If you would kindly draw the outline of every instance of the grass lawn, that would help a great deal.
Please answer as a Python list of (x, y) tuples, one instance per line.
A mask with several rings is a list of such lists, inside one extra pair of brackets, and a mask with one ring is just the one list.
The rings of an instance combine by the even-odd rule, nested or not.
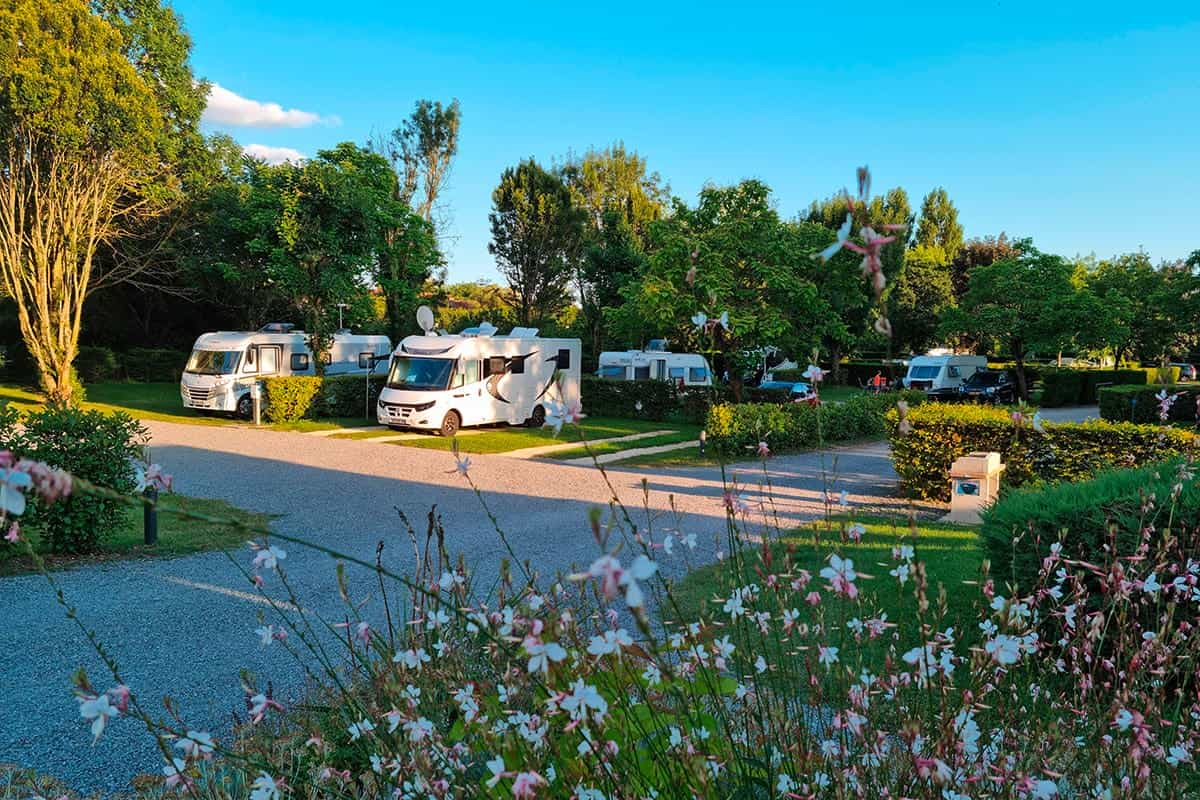
[[(553, 430), (549, 428), (532, 429), (510, 426), (483, 429), (482, 433), (457, 438), (459, 450), (465, 453), (485, 454), (502, 453), (530, 447), (580, 442), (583, 436), (590, 440), (622, 436), (656, 430), (680, 431), (687, 427), (676, 423), (596, 417), (587, 417), (578, 425), (565, 425), (556, 438)], [(449, 451), (452, 447), (452, 440), (432, 434), (426, 437), (399, 441), (391, 443), (396, 445)], [(638, 446), (647, 439), (628, 443), (630, 447)]]
[[(55, 569), (118, 559), (177, 556), (225, 547), (239, 547), (250, 536), (243, 530), (216, 522), (186, 519), (169, 512), (176, 510), (263, 527), (270, 522), (267, 515), (246, 511), (219, 500), (204, 499), (165, 493), (159, 502), (157, 546), (143, 545), (143, 511), (139, 508), (129, 508), (122, 525), (104, 542), (104, 549), (100, 553), (78, 556), (52, 555), (42, 546), (35, 533), (30, 532), (34, 545), (49, 567)], [(34, 570), (31, 559), (22, 554), (23, 549), (6, 546), (0, 548), (0, 575), (26, 573)]]
[[(162, 383), (110, 382), (86, 385), (86, 401), (82, 408), (110, 413), (122, 411), (138, 419), (208, 425), (250, 425), (250, 422), (223, 415), (206, 415), (183, 407), (179, 392), (179, 385), (175, 383)], [(264, 422), (264, 426), (279, 430), (309, 431), (359, 427), (376, 424), (374, 420), (359, 418), (328, 418), (316, 420), (302, 420), (295, 423), (270, 424)], [(10, 404), (23, 411), (41, 407), (42, 396), (33, 389), (11, 385), (0, 385), (0, 404)]]
[[(824, 520), (782, 535), (771, 547), (777, 573), (790, 549), (793, 572), (808, 569), (815, 583), (827, 583), (817, 575), (832, 552), (852, 560), (859, 575), (857, 582), (865, 604), (859, 612), (847, 601), (823, 598), (827, 624), (840, 620), (842, 607), (848, 616), (865, 618), (885, 612), (889, 622), (899, 623), (897, 649), (902, 653), (918, 642), (917, 605), (914, 593), (915, 583), (911, 578), (903, 587), (889, 573), (899, 562), (892, 559), (892, 548), (903, 543), (913, 546), (927, 573), (930, 609), (927, 621), (942, 630), (953, 625), (961, 642), (968, 645), (978, 639), (976, 602), (983, 599), (977, 582), (984, 557), (975, 528), (932, 522), (918, 522), (914, 536), (904, 519), (858, 518), (867, 530), (861, 542), (841, 544), (837, 526), (851, 523), (847, 520), (834, 520), (835, 528), (829, 531)], [(763, 566), (761, 548), (751, 545), (743, 549), (745, 578), (734, 577), (728, 561), (695, 570), (675, 584), (674, 591), (683, 619), (729, 619), (721, 610), (733, 584), (762, 581), (754, 571)], [(869, 663), (883, 659), (891, 637), (886, 636), (861, 646)], [(801, 622), (813, 623), (818, 619), (818, 610), (804, 604), (799, 596), (790, 603), (801, 611)], [(945, 616), (938, 621), (939, 591), (945, 592)], [(815, 533), (822, 533), (819, 545)]]
[[(600, 455), (640, 448), (651, 447), (682, 442), (696, 441), (699, 434), (699, 426), (693, 425), (668, 425), (658, 429), (679, 428), (677, 432), (625, 442), (599, 443), (590, 446), (591, 454)], [(582, 447), (547, 454), (545, 457), (558, 460), (588, 457), (590, 451)], [(626, 462), (616, 462), (622, 464)]]

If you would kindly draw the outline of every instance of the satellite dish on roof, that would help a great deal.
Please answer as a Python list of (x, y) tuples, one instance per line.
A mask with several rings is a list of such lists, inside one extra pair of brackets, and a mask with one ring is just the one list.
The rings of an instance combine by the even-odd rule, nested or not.
[(428, 306), (422, 305), (417, 309), (416, 318), (419, 326), (427, 335), (433, 330), (435, 323), (434, 313)]

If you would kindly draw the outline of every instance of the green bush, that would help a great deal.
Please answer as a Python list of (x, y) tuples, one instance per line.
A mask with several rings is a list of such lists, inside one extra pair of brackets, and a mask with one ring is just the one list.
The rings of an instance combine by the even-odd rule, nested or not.
[(131, 380), (143, 382), (178, 382), (189, 358), (189, 352), (163, 348), (133, 348), (121, 355), (120, 360), (125, 376)]
[(675, 387), (671, 382), (655, 380), (629, 381), (617, 381), (591, 376), (583, 376), (581, 388), (583, 407), (588, 415), (632, 418), (658, 421), (665, 420), (681, 410), (681, 402)]
[(1054, 407), (1066, 405), (1086, 405), (1096, 402), (1098, 389), (1104, 384), (1145, 384), (1152, 381), (1158, 370), (1129, 369), (1105, 370), (1096, 369), (1044, 368), (1040, 371), (1043, 392), (1040, 401), (1044, 407)]
[[(9, 406), (0, 410), (0, 448), (8, 449), (22, 457), (45, 462), (96, 484), (123, 492), (134, 490), (134, 472), (131, 459), (139, 458), (148, 432), (138, 422), (122, 412), (113, 414), (56, 407), (31, 412), (23, 418)], [(96, 550), (121, 522), (125, 509), (113, 500), (79, 493), (47, 506), (32, 498), (21, 524), (37, 532), (55, 553), (82, 553)]]
[(86, 383), (94, 383), (113, 380), (118, 377), (120, 366), (114, 353), (110, 348), (95, 346), (81, 346), (74, 362), (74, 366), (81, 380)]
[(288, 377), (270, 377), (263, 380), (265, 391), (265, 401), (264, 414), (267, 420), (274, 423), (288, 423), (317, 416), (319, 401), (316, 401), (322, 386), (322, 379), (314, 376), (290, 376)]
[(1166, 463), (1102, 473), (1086, 481), (1010, 491), (983, 514), (982, 541), (997, 580), (1016, 583), (1024, 593), (1036, 584), (1042, 559), (1050, 554), (1050, 546), (1061, 539), (1064, 556), (1096, 564), (1106, 564), (1112, 552), (1131, 553), (1137, 551), (1143, 535), (1145, 498), (1155, 495), (1166, 508), (1176, 482), (1183, 486), (1171, 512), (1171, 527), (1193, 527), (1200, 522), (1200, 485), (1191, 480), (1179, 481), (1177, 463)]
[(1100, 415), (1104, 420), (1140, 423), (1160, 423), (1158, 393), (1164, 390), (1177, 397), (1169, 410), (1168, 421), (1196, 423), (1200, 415), (1200, 385), (1191, 384), (1165, 386), (1129, 385), (1100, 388)]
[(381, 371), (371, 375), (369, 380), (362, 375), (346, 375), (326, 376), (321, 387), (316, 415), (323, 417), (361, 418), (366, 414), (368, 418), (374, 415), (377, 399), (386, 382), (386, 375), (381, 367)]
[(1043, 423), (1043, 432), (1034, 431), (1028, 422), (1016, 427), (1008, 411), (991, 407), (968, 405), (929, 404), (911, 409), (907, 418), (912, 430), (900, 435), (896, 413), (888, 413), (888, 429), (894, 466), (903, 492), (912, 497), (945, 501), (949, 499), (949, 467), (955, 459), (972, 451), (998, 451), (1006, 467), (1001, 480), (1005, 487), (1086, 479), (1105, 469), (1152, 463), (1184, 451), (1194, 441), (1191, 433), (1182, 430), (1102, 421), (1079, 423)]
[[(906, 373), (906, 369), (901, 363), (889, 364), (879, 361), (872, 361), (865, 360), (841, 362), (841, 379), (839, 383), (850, 386), (865, 386), (878, 373), (882, 373), (885, 378), (896, 379), (902, 378)], [(771, 371), (775, 380), (797, 382), (808, 382), (803, 374), (808, 367), (802, 368), (778, 370)], [(832, 383), (832, 375), (828, 375), (826, 379)], [(832, 366), (828, 369), (832, 373)]]
[(899, 394), (864, 394), (841, 403), (826, 403), (815, 406), (807, 403), (771, 404), (739, 404), (719, 403), (710, 409), (705, 425), (709, 444), (718, 452), (731, 455), (753, 450), (760, 441), (766, 441), (772, 450), (777, 453), (814, 448), (823, 443), (840, 442), (882, 435), (885, 431), (884, 415), (901, 398)]

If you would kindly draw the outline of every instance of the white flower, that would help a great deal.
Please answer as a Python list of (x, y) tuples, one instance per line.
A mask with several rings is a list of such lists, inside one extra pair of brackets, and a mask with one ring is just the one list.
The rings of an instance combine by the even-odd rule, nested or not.
[(1047, 800), (1057, 795), (1058, 791), (1057, 786), (1053, 781), (1042, 779), (1035, 782), (1032, 789), (1031, 797), (1035, 800)]
[(798, 787), (796, 781), (787, 774), (779, 774), (777, 778), (776, 789), (777, 793), (782, 796), (795, 791)]
[(699, 312), (691, 317), (691, 321), (696, 328), (701, 330), (705, 328), (709, 319), (706, 314), (702, 312)]
[(420, 742), (430, 735), (434, 729), (434, 724), (426, 718), (422, 717), (415, 720), (411, 720), (404, 723), (403, 728), (409, 735), (410, 742)]
[(186, 758), (203, 758), (212, 754), (215, 746), (213, 738), (208, 733), (188, 730), (185, 737), (176, 742), (174, 746), (183, 751)]
[(401, 652), (397, 652), (393, 658), (393, 662), (397, 663), (401, 663), (408, 669), (420, 670), (422, 664), (430, 662), (432, 660), (424, 648), (419, 648), (415, 650), (411, 649)]
[(802, 375), (805, 379), (811, 383), (817, 383), (823, 380), (825, 373), (817, 366), (811, 363)]
[(827, 667), (832, 665), (839, 660), (839, 647), (834, 647), (819, 646), (819, 662)]
[(717, 322), (724, 330), (729, 330), (729, 316), (727, 311), (723, 311), (720, 316)]
[(821, 261), (827, 261), (835, 255), (845, 244), (849, 237), (853, 221), (853, 213), (847, 210), (847, 215), (844, 221), (837, 231), (835, 242), (820, 252), (817, 256)]
[(745, 614), (745, 609), (741, 592), (739, 591), (734, 591), (724, 604), (723, 611), (733, 619), (737, 619)]
[(260, 638), (262, 646), (269, 646), (274, 639), (274, 630), (272, 625), (269, 624), (265, 626), (261, 626), (254, 631)]
[(661, 671), (657, 665), (650, 663), (642, 673), (642, 678), (647, 681), (648, 685), (653, 686), (657, 686), (661, 684), (662, 680), (662, 675)]
[(768, 666), (767, 662), (762, 655), (759, 655), (756, 660), (754, 665), (757, 672), (761, 674), (767, 670)]
[(486, 783), (489, 788), (494, 788), (502, 778), (505, 771), (505, 765), (501, 755), (485, 763), (491, 773), (491, 776)]
[(1114, 722), (1118, 729), (1123, 732), (1129, 729), (1134, 720), (1132, 713), (1126, 709), (1122, 709), (1115, 715)]
[(439, 587), (442, 591), (449, 591), (455, 587), (460, 586), (464, 583), (463, 577), (457, 573), (446, 571), (441, 576), (438, 581)]
[(371, 732), (376, 728), (369, 719), (365, 718), (358, 722), (350, 725), (347, 729), (350, 735), (352, 741), (356, 741), (362, 736)]
[(99, 739), (103, 733), (109, 720), (118, 716), (119, 710), (110, 704), (108, 694), (103, 694), (98, 697), (87, 699), (80, 698), (80, 717), (92, 721), (91, 730), (94, 737), (94, 741)]
[(900, 584), (903, 585), (907, 582), (909, 574), (909, 568), (908, 564), (902, 564), (889, 571), (890, 575), (897, 578)]
[(593, 636), (586, 651), (590, 654), (598, 657), (615, 653), (619, 653), (622, 647), (626, 647), (632, 644), (632, 638), (623, 628), (615, 631), (611, 630), (605, 631), (602, 636)]
[(1143, 591), (1148, 594), (1154, 594), (1162, 589), (1162, 585), (1158, 582), (1156, 573), (1152, 573), (1149, 577), (1144, 580), (1142, 587)]
[(1170, 748), (1166, 757), (1166, 762), (1172, 766), (1176, 766), (1182, 763), (1189, 763), (1193, 760), (1186, 744), (1176, 744)]
[(547, 673), (552, 662), (562, 662), (567, 656), (567, 652), (562, 646), (555, 642), (542, 642), (536, 638), (530, 637), (525, 640), (524, 647), (530, 657), (527, 668), (531, 674), (538, 672)]
[(26, 499), (23, 492), (31, 486), (32, 482), (31, 476), (26, 472), (10, 468), (0, 473), (0, 512), (17, 516), (22, 514), (26, 507)]
[(278, 562), (286, 559), (287, 554), (283, 549), (273, 545), (258, 548), (253, 563), (253, 567), (269, 570), (273, 570), (277, 568)]
[(253, 783), (251, 789), (250, 800), (278, 800), (280, 794), (275, 779), (266, 772), (260, 772), (260, 774)]
[(572, 692), (564, 698), (559, 704), (562, 709), (568, 712), (572, 720), (581, 720), (587, 717), (589, 708), (594, 711), (594, 717), (598, 723), (607, 712), (608, 706), (607, 701), (602, 697), (594, 686), (585, 683), (581, 678), (572, 683)]
[(1000, 635), (986, 642), (985, 647), (986, 652), (994, 658), (1000, 665), (1010, 665), (1019, 662), (1023, 642), (1019, 638), (1006, 635)]

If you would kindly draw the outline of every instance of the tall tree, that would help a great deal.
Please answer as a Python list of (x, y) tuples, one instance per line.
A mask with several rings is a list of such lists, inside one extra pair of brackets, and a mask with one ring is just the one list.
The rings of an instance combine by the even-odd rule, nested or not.
[(986, 345), (996, 345), (1013, 359), (1019, 392), (1024, 399), (1029, 395), (1024, 364), (1033, 352), (1056, 353), (1073, 338), (1082, 321), (1084, 312), (1073, 277), (1074, 267), (1059, 256), (1047, 255), (1030, 248), (1020, 258), (998, 261), (990, 265), (976, 267), (971, 271), (969, 287), (958, 306), (945, 314), (941, 329), (943, 335), (965, 334)]
[[(728, 370), (735, 393), (740, 396), (744, 354), (751, 349), (771, 345), (796, 354), (818, 345), (828, 328), (838, 323), (835, 315), (806, 274), (816, 252), (812, 244), (805, 241), (797, 227), (782, 222), (772, 205), (768, 186), (751, 179), (735, 186), (703, 188), (695, 209), (677, 201), (672, 216), (651, 227), (652, 245), (645, 274), (623, 291), (629, 302), (626, 310), (678, 344), (714, 354), (717, 368)], [(692, 318), (699, 312), (714, 320), (726, 313), (729, 327), (710, 324), (698, 332)]]
[(975, 238), (965, 241), (951, 261), (951, 272), (955, 297), (959, 298), (967, 291), (970, 271), (976, 266), (986, 266), (1000, 260), (1007, 260), (1019, 257), (1023, 250), (1031, 246), (1031, 241), (1027, 239), (1010, 239), (1002, 231), (997, 237), (990, 236)]
[(438, 199), (448, 179), (454, 157), (457, 153), (461, 114), (460, 102), (455, 98), (447, 107), (439, 101), (421, 99), (416, 102), (413, 113), (385, 139), (371, 146), (390, 160), (399, 177), (396, 193), (396, 199), (412, 208), (422, 218), (434, 225), (440, 234), (446, 220), (439, 212)]
[[(191, 77), (187, 65), (188, 45), (173, 14), (163, 12), (160, 3), (97, 4), (100, 11), (114, 16), (110, 23), (82, 0), (15, 0), (0, 10), (0, 134), (5, 139), (0, 155), (0, 282), (15, 302), (22, 335), (40, 373), (42, 386), (51, 403), (71, 403), (74, 392), (73, 360), (77, 352), (84, 300), (102, 283), (118, 283), (145, 266), (115, 260), (98, 276), (94, 270), (98, 247), (136, 226), (137, 217), (158, 214), (178, 190), (169, 166), (178, 153), (176, 134), (194, 129), (194, 107), (184, 113), (171, 102), (179, 98), (159, 83), (173, 70)], [(173, 65), (161, 60), (164, 51), (172, 52)], [(179, 75), (170, 75), (172, 86), (179, 87)], [(159, 48), (168, 39), (176, 48)]]
[(957, 210), (943, 187), (937, 187), (926, 195), (923, 200), (914, 240), (915, 244), (939, 247), (951, 263), (955, 259), (963, 242), (963, 229), (958, 220)]
[[(904, 264), (904, 254), (911, 238), (914, 217), (907, 193), (902, 187), (894, 187), (883, 194), (873, 197), (870, 202), (869, 219), (876, 225), (904, 225), (905, 229), (894, 233), (896, 241), (883, 246), (880, 256), (884, 276), (889, 283), (895, 280)], [(837, 231), (844, 221), (848, 212), (847, 196), (840, 192), (822, 201), (813, 201), (808, 210), (800, 215), (802, 220), (822, 225), (832, 231)]]
[(572, 203), (569, 191), (560, 177), (528, 158), (517, 166), (505, 170), (493, 195), (493, 209), (489, 216), (492, 234), (489, 252), (496, 257), (499, 269), (509, 284), (518, 321), (523, 325), (550, 319), (568, 303), (570, 282), (575, 272), (582, 242), (583, 215)]
[[(808, 278), (817, 288), (819, 296), (827, 303), (834, 315), (829, 324), (822, 326), (820, 347), (829, 354), (835, 382), (842, 379), (841, 359), (868, 335), (872, 328), (873, 318), (871, 311), (873, 299), (861, 271), (861, 257), (844, 248), (826, 262), (815, 259), (800, 262), (800, 274)], [(793, 223), (805, 251), (819, 252), (835, 241), (836, 233), (826, 226), (813, 222), (802, 221)]]
[(1154, 266), (1147, 252), (1139, 251), (1101, 261), (1088, 277), (1089, 289), (1099, 300), (1107, 321), (1107, 342), (1118, 361), (1132, 353), (1144, 362), (1156, 363), (1166, 360), (1176, 350), (1188, 349), (1194, 339), (1200, 305), (1200, 279), (1186, 262)]
[(904, 266), (888, 298), (890, 319), (893, 329), (893, 341), (899, 352), (923, 352), (937, 342), (941, 317), (955, 302), (949, 266), (944, 252), (938, 247), (919, 244), (907, 252)]

